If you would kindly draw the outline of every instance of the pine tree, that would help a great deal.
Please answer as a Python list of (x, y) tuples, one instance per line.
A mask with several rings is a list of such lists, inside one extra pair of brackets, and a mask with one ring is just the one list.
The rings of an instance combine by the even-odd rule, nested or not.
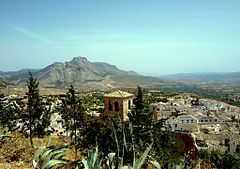
[(21, 127), (21, 131), (25, 133), (27, 136), (29, 132), (30, 142), (32, 146), (33, 144), (33, 136), (38, 135), (36, 136), (41, 137), (45, 135), (46, 133), (45, 129), (50, 125), (50, 121), (51, 113), (50, 109), (51, 108), (47, 109), (45, 104), (42, 101), (39, 94), (38, 83), (34, 78), (31, 72), (29, 72), (29, 79), (27, 83), (28, 90), (26, 94), (28, 99), (27, 108), (22, 110), (22, 112), (20, 116)]

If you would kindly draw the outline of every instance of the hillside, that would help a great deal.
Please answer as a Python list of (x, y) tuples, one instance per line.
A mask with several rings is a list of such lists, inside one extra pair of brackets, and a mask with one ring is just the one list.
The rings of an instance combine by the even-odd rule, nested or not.
[(14, 84), (17, 84), (22, 81), (26, 81), (30, 70), (34, 75), (37, 71), (38, 72), (42, 69), (30, 69), (24, 68), (26, 69), (22, 69), (18, 71), (12, 71), (4, 72), (0, 71), (0, 77), (1, 77), (6, 80), (9, 81)]
[(107, 63), (103, 62), (94, 62), (93, 64), (98, 68), (106, 73), (110, 75), (129, 75), (136, 76), (140, 75), (136, 73), (137, 72), (131, 71), (126, 71), (118, 69), (115, 65), (111, 65)]
[(121, 70), (114, 65), (102, 62), (98, 62), (92, 63), (83, 57), (74, 57), (71, 61), (61, 62), (56, 62), (48, 66), (43, 69), (23, 69), (19, 71), (7, 72), (0, 72), (0, 76), (10, 81), (15, 84), (20, 85), (24, 85), (28, 77), (28, 71), (32, 71), (37, 78), (41, 87), (66, 87), (72, 84), (78, 88), (84, 90), (105, 90), (117, 87), (112, 84), (118, 83), (118, 81), (115, 82), (112, 78), (114, 76), (141, 76), (136, 73), (137, 72)]
[(235, 83), (240, 84), (240, 72), (222, 73), (218, 73), (210, 72), (208, 73), (187, 73), (175, 74), (164, 76), (161, 77), (161, 78), (177, 80), (184, 80), (193, 81), (191, 80), (198, 81), (206, 81), (211, 82), (228, 83)]
[(5, 87), (10, 83), (8, 82), (2, 78), (0, 76), (0, 87)]

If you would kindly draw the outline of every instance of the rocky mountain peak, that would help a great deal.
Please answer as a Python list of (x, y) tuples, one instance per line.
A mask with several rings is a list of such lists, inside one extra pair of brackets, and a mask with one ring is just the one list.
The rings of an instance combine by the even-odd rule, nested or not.
[(77, 57), (73, 57), (72, 61), (79, 61), (88, 62), (87, 58), (85, 57), (79, 56)]

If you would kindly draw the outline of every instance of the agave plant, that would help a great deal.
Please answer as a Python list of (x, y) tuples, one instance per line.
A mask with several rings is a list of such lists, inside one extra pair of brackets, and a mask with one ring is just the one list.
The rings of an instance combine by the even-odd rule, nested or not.
[(67, 145), (60, 146), (58, 147), (50, 146), (51, 136), (50, 136), (46, 145), (44, 146), (39, 147), (37, 151), (36, 151), (34, 155), (33, 164), (34, 168), (47, 169), (49, 169), (58, 164), (63, 164), (67, 163), (67, 161), (63, 159), (62, 160), (63, 154), (64, 152), (68, 150), (68, 149), (65, 148), (69, 146)]
[[(150, 150), (153, 144), (150, 144), (144, 152), (142, 156), (138, 159), (136, 159), (136, 154), (134, 146), (133, 131), (132, 123), (129, 123), (130, 132), (131, 138), (131, 144), (129, 147), (126, 140), (126, 134), (124, 128), (124, 124), (123, 127), (123, 143), (122, 158), (121, 165), (120, 169), (140, 169), (145, 161)], [(124, 155), (125, 151), (128, 153), (130, 153), (129, 148), (130, 150), (130, 146), (132, 147), (133, 159), (132, 164), (124, 165)], [(111, 153), (109, 154), (108, 155), (108, 164), (111, 169), (114, 169), (115, 167), (114, 163), (113, 162), (113, 158), (114, 160), (115, 153)], [(119, 154), (119, 145), (115, 129), (113, 124), (113, 132), (115, 139), (118, 151), (117, 154), (117, 160), (118, 162)], [(118, 163), (117, 164), (118, 166)]]
[(86, 158), (87, 157), (83, 157), (81, 161), (84, 165), (84, 168), (87, 169), (99, 169), (101, 165), (102, 161), (102, 156), (101, 152), (98, 151), (98, 147), (97, 146), (95, 150), (92, 150), (92, 152), (88, 153), (88, 157)]

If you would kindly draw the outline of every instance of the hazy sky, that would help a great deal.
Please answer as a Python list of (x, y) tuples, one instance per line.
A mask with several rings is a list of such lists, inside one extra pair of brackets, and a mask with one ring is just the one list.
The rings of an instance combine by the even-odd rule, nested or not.
[(140, 73), (151, 74), (167, 74), (187, 72), (211, 72), (240, 71), (240, 0), (73, 0), (69, 1), (63, 0), (0, 0), (0, 71), (18, 70), (22, 68), (42, 68), (54, 62), (58, 62), (68, 61), (77, 56), (82, 56), (87, 57), (90, 62), (101, 61), (116, 65), (121, 69), (130, 70), (134, 70)]

